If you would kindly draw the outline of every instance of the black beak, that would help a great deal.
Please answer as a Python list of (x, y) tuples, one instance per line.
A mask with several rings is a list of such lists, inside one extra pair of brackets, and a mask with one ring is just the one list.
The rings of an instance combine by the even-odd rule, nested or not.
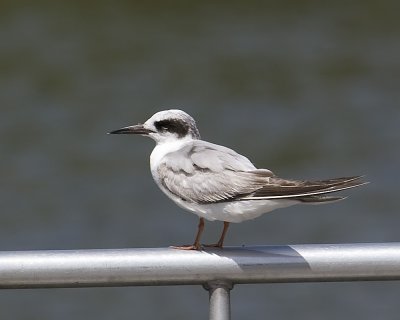
[(149, 133), (153, 133), (155, 132), (151, 130), (146, 128), (141, 124), (137, 124), (139, 125), (130, 126), (119, 129), (109, 132), (109, 134), (135, 134), (148, 135)]

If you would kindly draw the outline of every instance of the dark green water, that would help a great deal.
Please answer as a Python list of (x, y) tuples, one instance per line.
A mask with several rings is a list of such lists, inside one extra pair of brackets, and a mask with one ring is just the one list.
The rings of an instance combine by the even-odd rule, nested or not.
[[(0, 7), (0, 250), (150, 247), (187, 243), (193, 239), (197, 218), (176, 207), (156, 187), (149, 172), (148, 158), (154, 143), (139, 137), (106, 136), (106, 131), (144, 121), (155, 112), (169, 107), (182, 108), (196, 118), (204, 139), (229, 146), (250, 157), (257, 166), (269, 168), (282, 177), (313, 179), (365, 173), (372, 184), (351, 192), (348, 200), (327, 206), (292, 207), (231, 227), (226, 245), (369, 242), (399, 241), (400, 220), (398, 199), (400, 146), (400, 30), (398, 2), (387, 0), (325, 3), (314, 1), (267, 4), (253, 2), (219, 5), (208, 2), (193, 4), (154, 2), (150, 4), (98, 1), (54, 3), (49, 1), (33, 2), (3, 2)], [(26, 290), (0, 292), (0, 319), (203, 319), (207, 317), (207, 293), (198, 287)], [(231, 294), (234, 319), (399, 319), (398, 295), (400, 288), (398, 283), (239, 285)], [(221, 224), (206, 224), (205, 242), (211, 242), (218, 236)]]

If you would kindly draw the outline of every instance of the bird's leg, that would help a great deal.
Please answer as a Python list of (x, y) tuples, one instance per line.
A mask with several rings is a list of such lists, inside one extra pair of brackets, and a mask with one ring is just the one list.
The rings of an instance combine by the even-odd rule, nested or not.
[(198, 229), (196, 237), (193, 245), (174, 246), (170, 246), (175, 249), (186, 250), (201, 250), (201, 248), (200, 239), (204, 229), (204, 218), (200, 218), (198, 226)]
[(220, 238), (217, 243), (208, 245), (203, 245), (206, 247), (216, 247), (221, 248), (223, 247), (224, 239), (228, 230), (230, 222), (224, 221), (224, 225), (222, 233), (220, 237)]
[(204, 218), (200, 218), (199, 221), (198, 227), (198, 231), (194, 242), (193, 246), (196, 250), (200, 250), (201, 248), (200, 239), (204, 229), (205, 221), (204, 223)]

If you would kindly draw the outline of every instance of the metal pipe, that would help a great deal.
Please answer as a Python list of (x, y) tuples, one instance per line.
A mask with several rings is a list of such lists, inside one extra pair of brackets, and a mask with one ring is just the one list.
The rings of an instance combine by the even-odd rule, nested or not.
[(342, 244), (263, 246), (228, 247), (223, 249), (208, 249), (204, 251), (187, 251), (165, 248), (102, 250), (40, 251), (16, 251), (0, 252), (0, 288), (90, 287), (99, 286), (177, 285), (204, 284), (216, 281), (224, 281), (235, 284), (246, 283), (325, 281), (384, 280), (400, 280), (400, 243), (377, 243), (375, 244)]
[(230, 291), (232, 288), (232, 284), (228, 282), (218, 281), (216, 282), (209, 283), (204, 286), (209, 292), (209, 320), (230, 320)]

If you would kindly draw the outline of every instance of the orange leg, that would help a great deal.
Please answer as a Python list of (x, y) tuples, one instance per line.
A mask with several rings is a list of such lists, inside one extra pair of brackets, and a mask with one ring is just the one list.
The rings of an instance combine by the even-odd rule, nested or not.
[(230, 223), (225, 221), (224, 220), (224, 225), (222, 233), (220, 237), (220, 238), (217, 243), (209, 245), (205, 245), (205, 247), (216, 247), (221, 248), (223, 247), (224, 239), (228, 230), (229, 226)]
[(174, 246), (170, 246), (175, 249), (186, 250), (201, 250), (201, 248), (200, 239), (204, 229), (204, 218), (200, 218), (198, 226), (198, 229), (196, 237), (193, 245)]

